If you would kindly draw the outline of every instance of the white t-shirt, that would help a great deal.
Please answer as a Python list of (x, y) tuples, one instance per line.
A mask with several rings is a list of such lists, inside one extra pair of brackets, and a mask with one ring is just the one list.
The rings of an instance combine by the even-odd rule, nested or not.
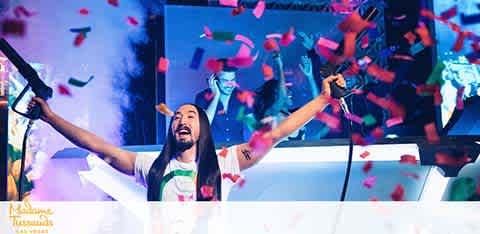
[[(173, 159), (167, 164), (164, 174), (165, 179), (169, 173), (174, 173), (176, 175), (167, 180), (161, 192), (162, 201), (185, 201), (196, 200), (196, 189), (194, 179), (197, 172), (197, 167), (195, 162), (186, 163)], [(229, 174), (233, 176), (237, 175), (240, 176), (240, 169), (236, 151), (236, 146), (232, 146), (227, 149), (227, 153), (225, 157), (217, 154), (220, 172), (222, 177), (221, 182), (222, 200), (227, 200), (231, 189), (235, 183), (227, 176)], [(156, 157), (144, 154), (137, 154), (135, 162), (135, 168), (134, 173), (136, 181), (147, 187), (148, 173)]]

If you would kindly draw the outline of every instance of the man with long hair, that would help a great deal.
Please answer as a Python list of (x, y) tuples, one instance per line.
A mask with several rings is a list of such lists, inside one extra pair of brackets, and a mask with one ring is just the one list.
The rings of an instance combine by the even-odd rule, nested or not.
[(238, 177), (241, 170), (247, 169), (261, 160), (275, 144), (304, 125), (327, 106), (331, 94), (330, 82), (334, 82), (345, 88), (345, 82), (341, 74), (324, 79), (321, 94), (287, 117), (275, 128), (266, 130), (254, 135), (251, 142), (232, 146), (217, 155), (215, 151), (215, 146), (211, 136), (208, 118), (204, 111), (196, 105), (190, 104), (182, 105), (174, 114), (170, 123), (167, 139), (159, 156), (153, 157), (124, 150), (111, 144), (97, 136), (68, 122), (53, 112), (45, 101), (37, 97), (33, 98), (29, 105), (31, 107), (36, 104), (40, 105), (42, 110), (41, 119), (49, 124), (73, 143), (78, 146), (100, 155), (104, 160), (123, 173), (133, 175), (148, 188), (148, 201), (171, 201), (194, 200), (198, 201), (227, 200), (230, 189)]

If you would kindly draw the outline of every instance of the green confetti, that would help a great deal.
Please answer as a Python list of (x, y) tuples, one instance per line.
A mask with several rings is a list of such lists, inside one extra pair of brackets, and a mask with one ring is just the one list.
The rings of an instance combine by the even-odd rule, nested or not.
[(89, 83), (90, 81), (94, 79), (94, 76), (90, 76), (90, 78), (86, 82), (73, 78), (69, 78), (68, 83), (71, 85), (78, 87), (83, 87)]
[(450, 200), (453, 201), (468, 201), (468, 200), (471, 196), (475, 194), (476, 190), (476, 184), (474, 179), (472, 178), (467, 177), (463, 178), (459, 178), (453, 182), (450, 193)]
[(234, 33), (232, 32), (213, 32), (212, 34), (212, 38), (213, 40), (224, 41), (233, 41), (235, 37)]
[(445, 68), (445, 66), (443, 62), (442, 61), (438, 61), (432, 72), (427, 80), (426, 84), (429, 85), (438, 84), (443, 87), (444, 81), (442, 78), (442, 73)]
[(376, 119), (370, 114), (367, 115), (363, 117), (363, 121), (365, 125), (366, 126), (370, 126), (375, 124), (376, 123)]

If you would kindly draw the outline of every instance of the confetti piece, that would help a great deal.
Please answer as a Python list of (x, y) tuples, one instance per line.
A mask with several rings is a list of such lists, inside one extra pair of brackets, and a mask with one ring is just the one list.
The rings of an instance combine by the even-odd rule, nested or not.
[(426, 137), (429, 143), (436, 143), (440, 141), (440, 139), (437, 132), (436, 128), (435, 123), (431, 122), (433, 123), (426, 124), (424, 127), (425, 133), (426, 133)]
[(364, 152), (360, 154), (360, 157), (364, 159), (371, 154), (369, 153), (371, 152), (365, 151)]
[(338, 27), (343, 33), (350, 32), (354, 32), (358, 34), (358, 33), (362, 32), (365, 28), (370, 27), (371, 27), (371, 24), (363, 19), (362, 18), (357, 12), (353, 12), (353, 13), (345, 18), (338, 26)]
[(455, 52), (459, 52), (464, 46), (464, 42), (467, 35), (467, 33), (463, 32), (458, 32), (458, 35), (456, 40), (451, 50)]
[(267, 81), (272, 79), (273, 77), (273, 68), (266, 64), (262, 64), (262, 71), (264, 76), (264, 80), (266, 80)]
[(247, 90), (244, 90), (237, 93), (237, 98), (240, 102), (245, 104), (250, 108), (252, 108), (254, 103), (254, 99), (255, 93)]
[(372, 197), (371, 198), (370, 196), (369, 201), (371, 201), (375, 202), (380, 201), (378, 197), (374, 196)]
[(162, 73), (166, 73), (168, 71), (169, 61), (169, 60), (163, 57), (160, 57), (160, 58), (157, 64), (157, 71)]
[(366, 162), (365, 162), (362, 168), (362, 171), (366, 174), (371, 170), (373, 166), (373, 162), (372, 161), (368, 161)]
[(416, 43), (410, 47), (410, 51), (409, 51), (411, 55), (415, 55), (424, 50), (425, 48), (425, 47), (421, 41), (417, 43)]
[(352, 136), (352, 140), (355, 145), (359, 145), (364, 146), (368, 145), (368, 142), (363, 138), (361, 134), (357, 133), (353, 133)]
[(223, 6), (228, 6), (237, 7), (238, 4), (238, 0), (219, 0), (219, 4)]
[(204, 96), (204, 99), (207, 101), (209, 101), (213, 99), (214, 95), (212, 92), (206, 92)]
[(174, 113), (168, 108), (166, 104), (162, 103), (159, 104), (155, 106), (156, 111), (157, 111), (165, 115), (165, 116), (169, 116), (170, 117), (174, 115)]
[(416, 60), (412, 57), (408, 55), (395, 54), (390, 58), (400, 60), (410, 61), (414, 61)]
[(265, 8), (265, 1), (261, 0), (259, 0), (252, 13), (253, 13), (253, 14), (257, 19), (261, 18), (264, 12)]
[(472, 159), (466, 155), (460, 158), (456, 158), (446, 153), (440, 152), (436, 152), (435, 154), (436, 164), (441, 165), (445, 165), (457, 167), (460, 167), (472, 161)]
[(362, 185), (368, 189), (371, 189), (374, 185), (376, 183), (377, 177), (375, 176), (369, 176), (363, 181)]
[(244, 186), (246, 181), (244, 181), (246, 180), (240, 177), (240, 179), (238, 184), (239, 188), (242, 188)]
[(72, 95), (69, 89), (66, 85), (60, 84), (57, 87), (57, 91), (62, 95), (66, 96), (70, 96), (71, 97)]
[(323, 37), (320, 37), (316, 44), (318, 45), (316, 46), (322, 46), (332, 50), (336, 50), (339, 46), (339, 44), (338, 43), (331, 40), (327, 39)]
[(285, 46), (285, 47), (289, 45), (289, 44), (295, 40), (294, 29), (293, 27), (290, 27), (288, 32), (284, 33), (281, 38), (279, 43), (281, 44), (279, 45)]
[(202, 61), (205, 50), (202, 48), (197, 47), (195, 50), (194, 54), (191, 61), (190, 66), (189, 66), (191, 69), (198, 70), (199, 67)]
[(365, 125), (366, 126), (370, 126), (375, 124), (376, 123), (376, 119), (372, 116), (374, 115), (369, 114), (363, 117), (363, 122)]
[(355, 52), (355, 41), (357, 34), (358, 33), (352, 32), (346, 32), (344, 35), (344, 55), (343, 53), (344, 58), (350, 58), (354, 56)]
[(434, 96), (434, 105), (436, 106), (440, 106), (442, 104), (443, 100), (443, 98), (441, 94), (439, 89), (437, 89), (436, 91), (435, 89)]
[(390, 195), (391, 199), (394, 201), (404, 201), (404, 189), (402, 185), (398, 184), (397, 184), (394, 190)]
[(250, 56), (251, 50), (249, 47), (244, 44), (242, 44), (239, 49), (239, 50), (235, 56), (236, 57), (245, 58)]
[(233, 32), (227, 32), (215, 31), (217, 32), (212, 32), (211, 35), (213, 40), (222, 41), (233, 41), (235, 38), (235, 36)]
[(247, 37), (243, 35), (239, 34), (238, 34), (236, 35), (235, 36), (235, 40), (240, 41), (244, 43), (250, 47), (250, 48), (254, 48), (255, 47), (252, 41)]
[(193, 201), (193, 195), (187, 196), (186, 196), (182, 194), (183, 195), (178, 195), (178, 201), (184, 202), (187, 201)]
[(263, 155), (271, 148), (273, 144), (273, 140), (271, 138), (267, 138), (263, 137), (263, 136), (266, 131), (265, 129), (261, 129), (259, 130), (254, 132), (251, 137), (248, 143), (248, 144), (252, 149), (253, 156), (254, 155)]
[(202, 197), (207, 198), (213, 197), (213, 194), (214, 188), (210, 186), (202, 185), (204, 186), (201, 186), (200, 190)]
[(423, 45), (426, 47), (432, 46), (434, 43), (433, 39), (431, 38), (430, 33), (425, 24), (421, 23), (420, 24), (415, 30), (416, 32), (420, 37)]
[(379, 127), (378, 127), (373, 130), (372, 131), (370, 134), (372, 136), (377, 139), (383, 138), (384, 134), (384, 132), (383, 128)]
[(408, 31), (405, 35), (404, 33), (404, 38), (406, 38), (409, 44), (412, 45), (414, 44), (416, 39), (416, 35), (413, 33), (409, 31), (409, 33)]
[(338, 129), (340, 125), (340, 119), (339, 119), (336, 117), (325, 112), (320, 112), (316, 114), (315, 119), (316, 119), (324, 123), (331, 129)]
[(426, 96), (432, 96), (436, 89), (438, 89), (438, 85), (431, 85), (419, 84), (421, 85), (417, 85), (416, 89), (416, 93), (417, 95)]
[(278, 50), (279, 49), (277, 44), (275, 40), (271, 38), (269, 39), (268, 39), (264, 42), (263, 46), (266, 51)]
[(31, 12), (27, 10), (24, 6), (17, 6), (16, 8), (15, 6), (14, 13), (17, 18), (20, 18), (22, 15), (26, 17), (30, 17), (36, 15), (36, 13), (35, 12)]
[(254, 58), (252, 57), (235, 57), (233, 58), (229, 58), (227, 62), (228, 65), (234, 67), (240, 68), (244, 68), (252, 66), (254, 62)]
[(83, 81), (73, 78), (69, 78), (68, 83), (71, 85), (78, 87), (83, 87), (89, 83), (90, 81), (94, 79), (94, 76), (90, 76), (90, 77), (87, 81)]
[[(348, 70), (344, 72), (344, 75), (347, 76), (353, 76), (357, 75), (360, 71), (360, 66), (356, 61), (352, 61), (352, 63), (348, 69)], [(358, 89), (357, 90), (358, 92)]]
[(420, 177), (418, 174), (410, 172), (406, 172), (402, 171), (401, 174), (402, 175), (406, 177), (412, 178), (418, 180)]
[(363, 38), (362, 36), (361, 43), (361, 48), (364, 49), (368, 47), (369, 43), (369, 38), (367, 33)]
[(463, 95), (465, 88), (466, 87), (461, 87), (457, 89), (456, 105), (456, 109), (461, 110), (463, 110), (464, 106), (463, 99)]
[(222, 175), (222, 179), (229, 179), (234, 183), (235, 183), (240, 179), (240, 175), (233, 175), (230, 173), (223, 173)]
[(81, 8), (79, 11), (80, 14), (83, 15), (88, 15), (89, 14), (89, 10), (86, 8)]
[(417, 165), (417, 161), (415, 156), (414, 155), (410, 155), (406, 154), (407, 155), (402, 155), (400, 158), (400, 163), (403, 164)]
[(448, 19), (452, 18), (457, 15), (457, 6), (455, 6), (457, 5), (453, 6), (440, 14), (440, 17), (444, 20), (450, 20)]
[(119, 4), (118, 0), (108, 0), (108, 3), (113, 6), (118, 7), (119, 5)]
[(363, 119), (360, 117), (356, 115), (349, 113), (345, 113), (344, 116), (348, 119), (358, 124), (363, 124)]
[(403, 107), (397, 104), (392, 100), (385, 98), (381, 98), (370, 92), (370, 93), (367, 94), (367, 99), (372, 102), (381, 107), (390, 111), (392, 118), (395, 117), (402, 117), (402, 119), (405, 115), (405, 111)]
[(224, 115), (225, 114), (225, 110), (223, 109), (218, 111), (217, 110), (217, 115)]
[(208, 59), (206, 65), (207, 69), (215, 73), (217, 73), (223, 70), (223, 62), (219, 61), (218, 61), (215, 59)]
[(222, 149), (220, 153), (219, 152), (219, 156), (224, 157), (222, 158), (226, 158), (226, 157), (228, 153), (228, 148), (224, 147), (222, 147)]
[(83, 42), (85, 38), (85, 37), (84, 33), (78, 33), (74, 40), (74, 43), (73, 43), (75, 47), (79, 47)]
[(390, 128), (390, 127), (404, 123), (403, 122), (403, 118), (401, 117), (393, 117), (395, 118), (391, 118), (387, 120), (386, 121), (386, 126)]
[(393, 19), (398, 20), (403, 20), (407, 18), (407, 16), (405, 14), (401, 14), (403, 15), (393, 17)]
[(127, 17), (127, 21), (130, 25), (134, 26), (137, 26), (139, 23), (137, 19), (131, 16), (129, 16)]
[(245, 11), (245, 7), (242, 5), (241, 5), (236, 8), (232, 9), (231, 14), (232, 16), (236, 16), (241, 14)]
[(81, 28), (72, 28), (71, 27), (70, 32), (77, 33), (83, 33), (85, 37), (87, 33), (90, 32), (91, 32), (91, 27), (83, 27)]
[(426, 82), (427, 85), (439, 84), (441, 87), (444, 83), (442, 73), (445, 68), (445, 64), (441, 61), (438, 61), (432, 72)]
[(364, 68), (369, 65), (372, 61), (372, 59), (370, 57), (366, 56), (364, 56), (364, 57), (358, 60), (358, 65), (361, 66), (362, 69), (366, 69)]
[(2, 22), (2, 34), (5, 35), (24, 36), (26, 32), (26, 25), (24, 21), (23, 20), (11, 19), (4, 19)]
[(370, 64), (367, 69), (367, 73), (373, 76), (379, 80), (384, 82), (387, 83), (393, 83), (393, 82), (395, 78), (395, 73), (385, 70), (379, 66), (375, 64)]
[(476, 24), (480, 22), (480, 14), (468, 15), (466, 15), (462, 13), (461, 15), (460, 13), (460, 20), (462, 25), (465, 25)]
[(320, 47), (317, 47), (318, 51), (318, 54), (326, 59), (331, 63), (333, 64), (337, 64), (337, 57), (327, 48), (322, 46), (318, 46)]

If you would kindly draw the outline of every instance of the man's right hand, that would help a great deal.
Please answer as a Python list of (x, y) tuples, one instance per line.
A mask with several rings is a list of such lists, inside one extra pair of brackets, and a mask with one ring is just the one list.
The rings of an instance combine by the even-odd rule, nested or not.
[(216, 78), (216, 75), (214, 74), (212, 74), (208, 80), (209, 87), (213, 95), (213, 97), (218, 97), (220, 90), (219, 92), (218, 81), (214, 78)]
[(314, 45), (314, 42), (313, 35), (308, 35), (304, 32), (300, 31), (297, 33), (300, 38), (301, 38), (301, 41), (304, 47), (308, 50), (309, 50), (313, 49)]
[(40, 105), (41, 109), (41, 115), (40, 117), (43, 121), (48, 122), (53, 117), (54, 113), (50, 108), (49, 106), (42, 98), (38, 97), (33, 97), (31, 101), (29, 102), (28, 107), (28, 111), (36, 105)]

